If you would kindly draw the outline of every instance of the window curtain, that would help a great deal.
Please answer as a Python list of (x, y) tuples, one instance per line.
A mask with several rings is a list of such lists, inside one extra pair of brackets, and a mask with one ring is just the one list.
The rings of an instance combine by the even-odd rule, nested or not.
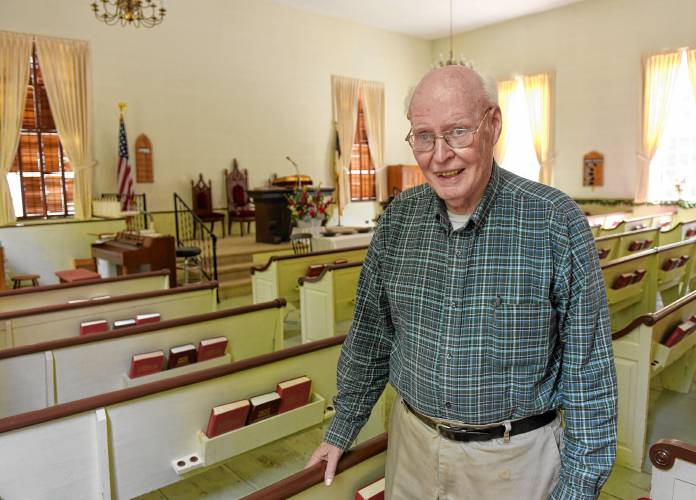
[(0, 225), (14, 224), (16, 220), (7, 177), (15, 157), (19, 141), (29, 76), (29, 62), (31, 54), (33, 40), (31, 36), (6, 32), (0, 32)]
[(639, 179), (635, 199), (635, 203), (643, 203), (647, 200), (650, 164), (658, 145), (663, 128), (670, 97), (674, 88), (680, 61), (679, 51), (654, 55), (647, 58), (645, 62), (643, 86), (642, 133), (642, 149), (638, 156), (640, 167)]
[(375, 170), (375, 188), (377, 201), (384, 201), (388, 198), (387, 189), (387, 173), (384, 163), (384, 118), (385, 114), (384, 99), (384, 84), (379, 82), (367, 82), (362, 82), (360, 91), (363, 101), (363, 110), (365, 117), (365, 125), (371, 157)]
[(696, 49), (692, 49), (687, 52), (688, 65), (689, 73), (692, 86), (692, 90), (696, 99)]
[(509, 105), (516, 88), (517, 82), (516, 80), (506, 80), (497, 83), (498, 91), (498, 104), (501, 110), (502, 120), (502, 128), (500, 136), (495, 148), (495, 157), (498, 164), (502, 164), (505, 158), (507, 143), (507, 135), (509, 119)]
[(524, 85), (533, 144), (540, 167), (539, 176), (539, 182), (551, 185), (553, 180), (550, 155), (551, 133), (551, 105), (550, 74), (538, 74), (524, 77)]
[(332, 91), (333, 113), (339, 148), (335, 168), (337, 181), (336, 192), (337, 204), (339, 212), (342, 216), (345, 207), (350, 201), (350, 188), (347, 177), (351, 160), (351, 152), (357, 124), (357, 117), (358, 99), (361, 81), (345, 77), (332, 76)]
[(74, 191), (76, 219), (91, 219), (92, 179), (94, 163), (92, 148), (92, 130), (91, 120), (92, 112), (90, 71), (90, 59), (88, 43), (84, 41), (36, 37), (36, 46), (49, 102), (60, 140), (71, 162), (75, 175)]

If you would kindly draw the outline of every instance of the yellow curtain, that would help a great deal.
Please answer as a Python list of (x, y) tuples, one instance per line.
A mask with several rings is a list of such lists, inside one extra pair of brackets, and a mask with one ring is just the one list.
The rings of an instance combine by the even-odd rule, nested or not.
[(538, 74), (524, 77), (525, 94), (526, 98), (532, 136), (535, 152), (540, 166), (539, 177), (540, 182), (551, 186), (553, 180), (550, 155), (551, 135), (551, 101), (550, 74)]
[(687, 52), (688, 64), (690, 78), (692, 85), (692, 90), (696, 99), (696, 49), (692, 49)]
[(642, 148), (639, 155), (640, 171), (638, 184), (635, 199), (635, 203), (642, 203), (647, 200), (650, 164), (656, 150), (662, 131), (670, 97), (675, 83), (680, 61), (679, 51), (669, 53), (650, 56), (645, 62), (643, 85), (642, 134)]
[(377, 201), (382, 201), (386, 200), (388, 196), (387, 189), (387, 173), (384, 163), (384, 118), (385, 114), (384, 101), (384, 84), (379, 82), (372, 82), (362, 81), (360, 90), (363, 101), (363, 110), (365, 117), (365, 125), (371, 157), (375, 170), (375, 186)]
[(349, 170), (351, 159), (352, 146), (354, 139), (357, 122), (357, 112), (360, 81), (350, 78), (332, 75), (332, 84), (333, 115), (341, 151), (336, 162), (336, 176), (337, 180), (336, 193), (339, 214), (343, 214), (343, 209), (350, 201), (350, 188), (346, 175)]
[(0, 225), (14, 224), (15, 218), (11, 195), (7, 179), (7, 175), (11, 169), (16, 153), (19, 141), (29, 76), (29, 62), (31, 54), (33, 40), (31, 36), (6, 32), (0, 32)]
[(94, 165), (92, 146), (90, 60), (88, 43), (84, 41), (36, 37), (36, 46), (51, 110), (59, 137), (75, 172), (74, 193), (76, 219), (91, 219), (92, 179), (92, 169)]
[(504, 162), (507, 146), (507, 135), (509, 119), (509, 107), (510, 101), (516, 89), (517, 81), (513, 79), (499, 82), (497, 83), (498, 91), (498, 104), (501, 110), (502, 120), (502, 128), (500, 136), (495, 148), (494, 154), (498, 164), (500, 165)]

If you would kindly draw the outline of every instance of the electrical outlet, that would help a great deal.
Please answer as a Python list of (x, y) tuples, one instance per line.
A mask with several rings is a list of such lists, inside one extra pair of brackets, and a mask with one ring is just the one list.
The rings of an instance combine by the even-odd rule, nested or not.
[(175, 472), (180, 476), (191, 471), (204, 466), (205, 465), (202, 459), (197, 453), (195, 453), (176, 459), (171, 462)]

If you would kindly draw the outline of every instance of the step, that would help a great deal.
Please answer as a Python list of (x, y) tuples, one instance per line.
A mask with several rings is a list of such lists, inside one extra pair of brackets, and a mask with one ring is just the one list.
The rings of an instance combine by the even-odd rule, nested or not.
[(220, 281), (219, 288), (219, 292), (222, 299), (226, 298), (252, 294), (251, 277), (247, 278), (243, 278), (230, 280)]

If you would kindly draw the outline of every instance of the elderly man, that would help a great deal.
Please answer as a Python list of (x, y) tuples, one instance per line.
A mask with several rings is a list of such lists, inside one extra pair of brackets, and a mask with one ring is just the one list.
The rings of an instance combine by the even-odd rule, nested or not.
[(339, 362), (336, 414), (320, 447), (314, 453), (307, 466), (327, 460), (325, 480), (330, 485), (340, 454), (352, 444), (388, 379), (400, 396), (392, 411), (386, 471), (386, 496), (395, 499), (595, 499), (613, 466), (616, 444), (616, 383), (606, 296), (594, 241), (583, 213), (570, 198), (557, 190), (522, 178), (501, 169), (493, 160), (493, 148), (500, 135), (502, 120), (495, 89), (473, 70), (459, 65), (431, 71), (417, 86), (408, 109), (411, 129), (407, 139), (428, 183), (402, 193), (385, 211), (366, 257), (359, 284), (354, 319)]

